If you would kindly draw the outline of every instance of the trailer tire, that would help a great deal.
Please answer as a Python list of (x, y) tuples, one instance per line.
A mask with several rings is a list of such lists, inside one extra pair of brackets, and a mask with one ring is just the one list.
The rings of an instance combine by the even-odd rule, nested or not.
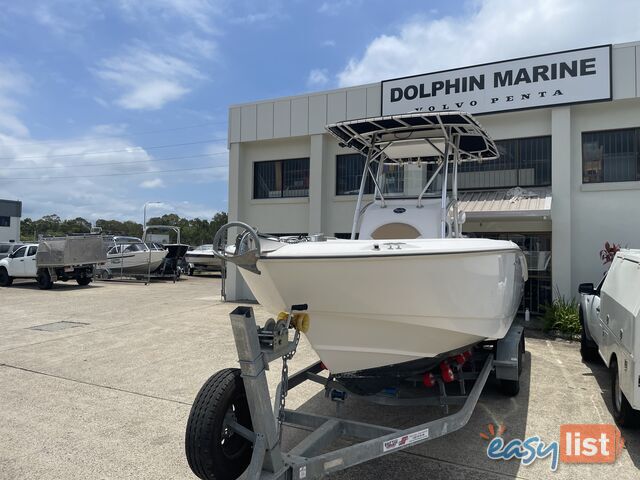
[(92, 280), (90, 277), (79, 277), (75, 279), (80, 286), (86, 286), (90, 284)]
[(52, 288), (53, 282), (49, 273), (47, 269), (42, 269), (37, 272), (36, 279), (38, 286), (41, 290), (47, 290)]
[(5, 267), (0, 267), (0, 286), (4, 287), (8, 287), (12, 285), (13, 281), (13, 277), (10, 276), (7, 271)]
[(579, 315), (581, 326), (581, 336), (580, 351), (581, 357), (584, 362), (593, 362), (597, 360), (598, 356), (598, 349), (595, 343), (587, 337), (586, 332), (586, 327), (583, 312), (580, 308)]
[(208, 379), (197, 394), (190, 412), (186, 428), (185, 447), (188, 464), (195, 475), (204, 480), (235, 480), (245, 471), (251, 460), (253, 446), (250, 441), (231, 431), (225, 425), (225, 419), (229, 413), (234, 416), (235, 421), (252, 431), (252, 422), (243, 381), (239, 368), (228, 368), (218, 372)]
[(640, 426), (640, 412), (632, 408), (626, 397), (619, 387), (619, 375), (618, 362), (616, 357), (613, 357), (609, 370), (610, 370), (612, 399), (613, 415), (616, 422), (620, 427), (629, 428), (636, 428)]
[(523, 333), (518, 346), (518, 369), (517, 367), (518, 375), (518, 380), (509, 380), (501, 379), (500, 382), (501, 390), (504, 395), (512, 397), (518, 395), (520, 388), (520, 384), (521, 374), (523, 369), (525, 357), (525, 338)]
[(189, 267), (187, 273), (188, 276), (193, 276), (194, 274), (194, 269), (193, 267)]

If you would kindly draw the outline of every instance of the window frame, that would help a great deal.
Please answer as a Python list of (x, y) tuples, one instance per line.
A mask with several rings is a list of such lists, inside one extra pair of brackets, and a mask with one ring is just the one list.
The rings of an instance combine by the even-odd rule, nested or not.
[[(276, 200), (300, 198), (309, 198), (310, 170), (310, 157), (296, 157), (292, 158), (269, 160), (264, 160), (254, 161), (252, 169), (252, 200)], [(275, 197), (267, 196), (257, 196), (256, 173), (256, 166), (259, 164), (266, 164), (271, 163), (280, 164), (280, 172), (281, 182), (280, 195)], [(284, 178), (285, 164), (287, 162), (292, 162), (294, 161), (306, 161), (307, 165), (306, 175), (307, 181), (306, 191), (307, 191), (306, 195), (285, 195), (286, 190)], [(305, 190), (304, 189), (297, 189), (299, 190)]]
[(10, 228), (11, 224), (11, 217), (6, 215), (0, 215), (0, 227), (9, 228)]
[[(581, 142), (581, 185), (593, 185), (612, 184), (632, 182), (640, 182), (640, 126), (636, 126), (634, 127), (625, 127), (582, 131), (580, 136)], [(585, 135), (594, 134), (606, 134), (614, 132), (624, 132), (629, 131), (633, 132), (635, 144), (636, 170), (636, 179), (620, 180), (605, 180), (604, 173), (605, 166), (604, 157), (602, 160), (602, 181), (589, 181), (585, 182), (585, 143), (584, 139)]]

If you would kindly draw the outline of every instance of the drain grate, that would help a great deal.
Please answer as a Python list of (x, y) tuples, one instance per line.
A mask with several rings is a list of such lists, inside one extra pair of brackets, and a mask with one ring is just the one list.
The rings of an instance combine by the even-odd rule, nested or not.
[(40, 331), (57, 331), (72, 328), (81, 327), (90, 324), (88, 323), (67, 321), (61, 321), (57, 322), (39, 325), (27, 328)]

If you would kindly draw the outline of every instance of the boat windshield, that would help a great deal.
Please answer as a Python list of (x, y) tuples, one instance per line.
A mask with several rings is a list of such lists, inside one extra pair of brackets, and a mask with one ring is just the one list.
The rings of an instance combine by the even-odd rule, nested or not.
[[(385, 198), (414, 197), (418, 197), (422, 192), (425, 186), (429, 181), (437, 170), (437, 165), (434, 161), (398, 162), (387, 161), (382, 166), (383, 169), (378, 177), (379, 186)], [(439, 172), (436, 177), (431, 183), (425, 194), (425, 197), (440, 195), (441, 181)], [(376, 174), (377, 164), (373, 164), (373, 169)], [(376, 189), (372, 183), (371, 190)]]

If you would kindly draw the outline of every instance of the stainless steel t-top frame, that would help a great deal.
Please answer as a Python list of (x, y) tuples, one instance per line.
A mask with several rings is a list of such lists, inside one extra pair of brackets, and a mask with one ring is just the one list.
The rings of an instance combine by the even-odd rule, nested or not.
[[(361, 153), (366, 159), (360, 185), (350, 239), (355, 239), (363, 209), (362, 204), (367, 178), (371, 178), (375, 188), (375, 198), (380, 200), (381, 207), (385, 207), (385, 200), (381, 185), (383, 170), (382, 165), (386, 163), (396, 163), (401, 164), (405, 162), (436, 163), (438, 167), (427, 182), (417, 199), (417, 207), (422, 208), (422, 200), (429, 187), (441, 171), (443, 175), (441, 198), (441, 222), (440, 237), (444, 239), (447, 235), (446, 223), (449, 210), (453, 209), (454, 231), (449, 233), (450, 236), (460, 237), (460, 224), (457, 207), (457, 186), (458, 164), (462, 162), (491, 160), (499, 157), (498, 149), (488, 134), (478, 122), (469, 114), (456, 111), (445, 111), (441, 112), (418, 112), (389, 116), (376, 117), (339, 122), (326, 127), (329, 133), (336, 137), (341, 146), (351, 148)], [(451, 186), (451, 198), (447, 200), (448, 176), (451, 172), (452, 177)], [(379, 164), (376, 175), (373, 171), (372, 165), (375, 161)]]
[[(504, 339), (498, 341), (496, 347), (476, 350), (470, 364), (480, 367), (471, 371), (459, 372), (460, 378), (475, 380), (467, 395), (462, 380), (461, 395), (448, 396), (440, 378), (440, 395), (422, 398), (412, 398), (405, 405), (463, 405), (456, 412), (438, 419), (406, 429), (398, 429), (341, 418), (284, 409), (281, 414), (279, 405), (272, 407), (265, 373), (270, 363), (283, 357), (290, 358), (297, 345), (297, 341), (282, 342), (267, 344), (260, 337), (268, 328), (257, 328), (252, 307), (239, 306), (231, 312), (230, 317), (241, 369), (241, 373), (252, 422), (252, 431), (232, 419), (225, 420), (227, 428), (253, 443), (252, 456), (246, 475), (248, 479), (292, 480), (317, 478), (399, 450), (425, 442), (462, 428), (469, 420), (489, 375), (494, 368), (499, 379), (518, 380), (521, 355), (523, 327), (513, 326)], [(291, 389), (308, 380), (323, 384), (330, 399), (344, 401), (346, 394), (332, 378), (319, 375), (324, 367), (318, 362), (287, 378), (285, 388)], [(286, 425), (311, 430), (308, 436), (288, 452), (283, 452), (278, 429), (279, 419)], [(323, 453), (339, 437), (355, 440), (354, 444)], [(381, 396), (377, 401), (387, 405), (403, 405), (402, 400)]]

